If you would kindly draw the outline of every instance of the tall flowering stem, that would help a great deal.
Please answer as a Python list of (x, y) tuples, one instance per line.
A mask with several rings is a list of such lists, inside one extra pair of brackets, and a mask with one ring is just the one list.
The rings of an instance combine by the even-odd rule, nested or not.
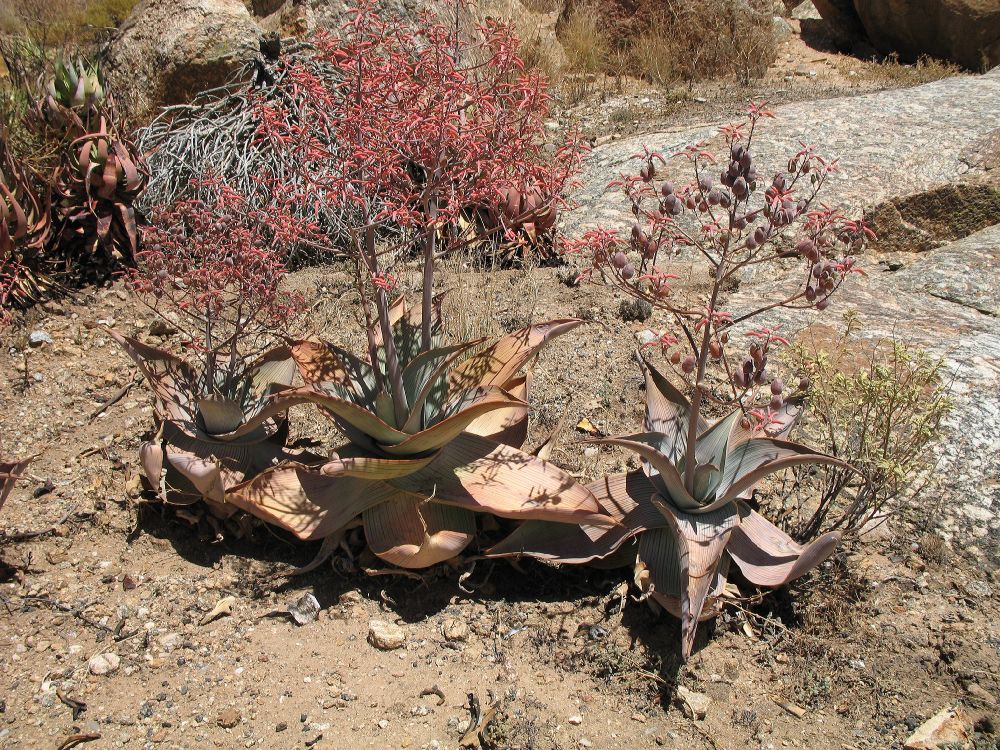
[[(837, 162), (819, 154), (815, 146), (804, 144), (768, 182), (753, 157), (753, 137), (762, 120), (774, 116), (764, 105), (754, 104), (742, 121), (721, 128), (726, 151), (713, 154), (704, 141), (686, 146), (679, 155), (691, 165), (691, 178), (684, 182), (661, 181), (657, 173), (669, 162), (662, 154), (647, 150), (634, 156), (641, 163), (637, 174), (623, 174), (609, 185), (622, 191), (636, 220), (627, 239), (613, 230), (597, 229), (563, 245), (567, 252), (584, 255), (589, 263), (582, 275), (611, 283), (632, 296), (646, 301), (673, 323), (674, 332), (658, 333), (647, 346), (659, 347), (680, 378), (691, 383), (691, 407), (687, 414), (683, 483), (689, 493), (695, 489), (697, 461), (694, 454), (703, 412), (709, 402), (741, 408), (746, 426), (766, 431), (784, 405), (785, 384), (767, 368), (769, 354), (777, 347), (788, 343), (778, 328), (750, 331), (738, 340), (733, 337), (735, 327), (775, 308), (812, 308), (824, 311), (846, 278), (859, 270), (853, 257), (873, 233), (863, 222), (850, 220), (817, 199), (826, 182), (837, 170)], [(726, 310), (726, 290), (750, 268), (800, 264), (798, 282), (791, 289), (755, 309), (737, 314)], [(712, 286), (700, 301), (675, 292), (673, 266), (683, 252), (692, 250), (708, 264)], [(721, 377), (709, 377), (713, 367)]]
[[(288, 249), (312, 236), (316, 228), (281, 211), (258, 211), (227, 185), (209, 178), (199, 182), (199, 192), (206, 198), (181, 200), (156, 212), (145, 239), (144, 249), (137, 254), (137, 267), (129, 272), (128, 283), (153, 313), (180, 330), (190, 351), (194, 353), (204, 367), (204, 386), (208, 391), (229, 389), (241, 381), (246, 366), (284, 336), (289, 323), (301, 309), (304, 301), (297, 295), (284, 293), (279, 287), (285, 272), (282, 260)], [(219, 393), (230, 398), (236, 394)]]
[[(351, 11), (347, 22), (336, 36), (319, 35), (314, 41), (319, 59), (337, 70), (333, 80), (315, 74), (315, 68), (294, 67), (288, 73), (309, 112), (302, 120), (290, 121), (272, 104), (265, 105), (266, 136), (279, 146), (302, 149), (308, 184), (349, 215), (349, 248), (357, 269), (357, 286), (367, 314), (382, 336), (369, 335), (369, 353), (372, 363), (385, 362), (377, 377), (388, 379), (396, 418), (401, 421), (406, 410), (397, 351), (391, 336), (390, 299), (395, 264), (416, 248), (423, 257), (421, 352), (430, 350), (434, 270), (438, 258), (517, 225), (550, 228), (565, 200), (561, 195), (577, 170), (582, 151), (573, 139), (548, 152), (545, 127), (549, 98), (543, 76), (527, 69), (518, 51), (519, 41), (508, 26), (492, 20), (476, 28), (470, 42), (457, 19), (470, 11), (463, 0), (453, 3), (451, 20), (427, 11), (414, 23), (381, 14), (372, 0), (361, 0)], [(478, 210), (499, 217), (488, 230), (467, 219)], [(375, 351), (383, 340), (386, 344), (383, 355)]]

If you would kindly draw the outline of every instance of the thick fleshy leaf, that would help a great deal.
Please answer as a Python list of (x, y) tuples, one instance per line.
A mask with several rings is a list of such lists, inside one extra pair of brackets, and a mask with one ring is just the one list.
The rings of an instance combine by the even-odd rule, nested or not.
[[(724, 591), (728, 578), (730, 558), (728, 552), (723, 554), (716, 572), (708, 595), (697, 622), (704, 622), (718, 616), (722, 608)], [(683, 602), (681, 596), (669, 596), (654, 590), (652, 594), (653, 599), (672, 615), (678, 619), (682, 619)]]
[(223, 434), (232, 432), (242, 424), (244, 417), (243, 404), (234, 400), (220, 397), (212, 396), (197, 399), (197, 407), (202, 427), (210, 434)]
[(228, 502), (255, 516), (289, 531), (302, 540), (321, 539), (342, 528), (367, 509), (397, 495), (398, 491), (382, 482), (345, 476), (331, 477), (297, 463), (287, 463), (262, 473), (253, 479), (231, 489), (226, 498)]
[(648, 465), (647, 476), (660, 476), (672, 503), (682, 509), (695, 509), (700, 506), (686, 489), (677, 468), (659, 449), (667, 438), (661, 433), (636, 433), (636, 434), (610, 438), (603, 438), (586, 441), (592, 443), (618, 445), (636, 452)]
[(440, 449), (459, 435), (477, 418), (491, 411), (522, 405), (519, 401), (498, 388), (476, 388), (460, 395), (455, 406), (447, 406), (443, 413), (454, 412), (440, 421), (421, 431), (395, 444), (382, 446), (385, 452), (396, 456), (415, 455)]
[(174, 355), (164, 350), (144, 344), (133, 338), (124, 336), (109, 328), (108, 333), (126, 352), (136, 363), (156, 397), (160, 413), (166, 418), (175, 420), (194, 421), (192, 398), (198, 391), (198, 375), (190, 365)]
[[(504, 385), (503, 390), (522, 403), (507, 408), (495, 410), (476, 418), (466, 427), (466, 431), (486, 438), (494, 442), (501, 443), (520, 449), (527, 439), (528, 417), (528, 396), (530, 388), (531, 376), (530, 371), (524, 375), (509, 381)], [(538, 456), (546, 460), (548, 456)]]
[(841, 539), (840, 532), (830, 532), (819, 537), (811, 543), (803, 547), (765, 518), (742, 503), (738, 503), (742, 523), (733, 530), (727, 550), (746, 578), (755, 585), (773, 587), (784, 585), (810, 571), (834, 552)]
[[(640, 358), (640, 363), (646, 375), (646, 412), (644, 424), (646, 432), (658, 432), (664, 435), (661, 451), (676, 465), (683, 457), (687, 441), (688, 421), (690, 406), (688, 399), (661, 373), (651, 364)], [(697, 434), (703, 432), (709, 425), (699, 416), (697, 426)]]
[(529, 360), (546, 342), (573, 329), (584, 321), (577, 319), (558, 319), (532, 325), (503, 337), (491, 346), (451, 369), (449, 374), (450, 390), (454, 393), (476, 386), (500, 386), (512, 379)]
[(345, 386), (329, 381), (316, 385), (306, 386), (284, 392), (276, 399), (279, 403), (309, 401), (319, 405), (339, 422), (343, 421), (383, 445), (400, 444), (410, 436), (391, 426), (381, 419), (371, 410), (354, 402)]
[(528, 556), (566, 564), (580, 564), (611, 556), (627, 542), (642, 532), (666, 526), (667, 521), (650, 500), (656, 489), (651, 481), (641, 471), (607, 477), (586, 486), (593, 493), (604, 511), (618, 524), (610, 528), (594, 529), (599, 533), (593, 539), (582, 526), (548, 521), (526, 521), (485, 554), (491, 557)]
[(741, 522), (738, 506), (734, 502), (712, 512), (693, 514), (679, 512), (666, 502), (654, 498), (653, 502), (670, 523), (678, 540), (678, 563), (671, 563), (666, 553), (670, 549), (665, 545), (652, 551), (663, 551), (663, 558), (645, 557), (641, 539), (639, 557), (649, 568), (652, 580), (657, 589), (670, 596), (677, 595), (669, 588), (677, 582), (679, 569), (682, 586), (680, 591), (682, 630), (682, 659), (687, 660), (693, 648), (696, 630), (733, 528)]
[(377, 480), (387, 480), (403, 477), (425, 468), (437, 457), (436, 453), (418, 458), (389, 458), (367, 455), (350, 445), (331, 456), (330, 460), (318, 467), (318, 471), (327, 476), (347, 476)]
[(297, 368), (297, 364), (289, 347), (281, 346), (268, 351), (247, 368), (247, 373), (249, 388), (248, 396), (255, 402), (273, 392), (275, 385), (285, 387), (291, 386), (293, 378)]
[(713, 464), (720, 468), (724, 467), (728, 448), (733, 430), (739, 427), (739, 423), (743, 416), (742, 411), (735, 410), (724, 418), (720, 419), (698, 435), (695, 452), (698, 465)]
[(18, 461), (0, 461), (0, 508), (2, 508), (8, 496), (9, 496), (18, 480), (22, 475), (31, 461), (31, 458)]
[(474, 514), (465, 509), (440, 505), (400, 491), (385, 501), (366, 510), (362, 515), (366, 539), (372, 552), (390, 564), (405, 568), (425, 568), (445, 561), (459, 554), (474, 539), (476, 527)]
[(341, 348), (326, 342), (302, 340), (290, 347), (290, 352), (301, 376), (307, 385), (319, 386), (325, 383), (334, 383), (346, 389), (352, 400), (361, 405), (367, 405), (373, 408), (376, 391), (376, 378), (370, 364)]
[(814, 452), (806, 446), (793, 442), (769, 438), (753, 438), (736, 447), (727, 457), (722, 479), (718, 489), (719, 499), (712, 504), (716, 507), (738, 497), (751, 489), (767, 475), (797, 465), (809, 463), (832, 465), (850, 468), (846, 462), (831, 456)]
[(441, 405), (448, 391), (445, 371), (457, 358), (470, 349), (482, 343), (482, 339), (452, 346), (436, 348), (420, 354), (403, 369), (402, 379), (409, 411), (409, 416), (402, 430), (409, 433), (415, 433), (433, 421), (433, 415), (425, 413), (424, 405), (428, 402), (432, 392), (436, 392), (437, 398), (429, 400)]
[(613, 521), (604, 514), (594, 494), (558, 467), (509, 446), (499, 444), (469, 433), (463, 433), (443, 447), (437, 458), (424, 470), (392, 482), (395, 486), (413, 493), (433, 497), (435, 501), (518, 520), (533, 519), (592, 524), (603, 527), (613, 525)]

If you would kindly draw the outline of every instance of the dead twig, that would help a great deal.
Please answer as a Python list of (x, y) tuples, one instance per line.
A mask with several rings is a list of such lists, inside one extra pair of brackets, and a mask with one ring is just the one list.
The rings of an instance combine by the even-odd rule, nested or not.
[(129, 391), (129, 390), (139, 382), (139, 377), (134, 374), (132, 379), (122, 387), (97, 409), (90, 414), (88, 418), (88, 422), (93, 422), (97, 417), (123, 398)]
[(434, 695), (438, 697), (438, 706), (442, 705), (447, 701), (443, 692), (436, 684), (429, 688), (424, 689), (420, 692), (419, 697), (423, 697), (431, 695)]
[(96, 629), (111, 635), (116, 643), (130, 638), (143, 631), (137, 629), (123, 634), (124, 619), (115, 629), (94, 620), (82, 613), (91, 603), (85, 604), (75, 608), (62, 602), (45, 597), (30, 595), (25, 595), (20, 597), (24, 601), (47, 605), (71, 615), (88, 625)]
[(66, 521), (79, 506), (74, 504), (62, 517), (49, 527), (39, 530), (0, 536), (0, 542), (4, 541), (15, 542), (25, 541), (43, 536), (53, 532), (58, 527)]
[(72, 720), (76, 721), (81, 713), (86, 710), (87, 704), (81, 701), (75, 699), (67, 695), (60, 690), (56, 690), (56, 695), (62, 703), (71, 709), (72, 715)]
[(58, 747), (57, 750), (68, 750), (80, 744), (100, 739), (103, 737), (100, 733), (79, 733), (68, 736)]

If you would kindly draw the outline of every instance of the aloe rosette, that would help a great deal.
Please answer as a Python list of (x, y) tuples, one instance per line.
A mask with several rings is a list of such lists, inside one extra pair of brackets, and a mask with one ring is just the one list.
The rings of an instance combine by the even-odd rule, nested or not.
[[(644, 362), (647, 395), (644, 433), (589, 441), (626, 447), (641, 455), (642, 470), (607, 477), (587, 485), (606, 513), (618, 523), (596, 534), (594, 529), (538, 522), (525, 523), (486, 554), (490, 556), (530, 556), (563, 563), (635, 564), (637, 585), (682, 621), (682, 656), (686, 660), (692, 652), (698, 622), (716, 615), (731, 563), (735, 563), (745, 577), (756, 586), (782, 586), (812, 569), (832, 553), (841, 539), (839, 532), (831, 532), (802, 547), (746, 503), (755, 486), (766, 476), (801, 463), (844, 465), (843, 461), (784, 439), (799, 411), (790, 401), (770, 417), (771, 434), (757, 428), (738, 410), (712, 424), (698, 419), (696, 443), (692, 450), (686, 446), (691, 404), (657, 369)], [(687, 490), (683, 478), (687, 461), (696, 460), (694, 491)]]
[(225, 368), (216, 367), (213, 376), (171, 353), (122, 335), (112, 330), (110, 334), (135, 362), (155, 396), (158, 426), (155, 436), (140, 447), (140, 462), (147, 484), (166, 503), (184, 505), (204, 499), (214, 514), (225, 517), (236, 510), (226, 503), (227, 491), (269, 467), (288, 460), (312, 461), (320, 457), (285, 448), (288, 429), (285, 410), (271, 398), (273, 394), (290, 386), (296, 367), (289, 348), (283, 346), (272, 349), (244, 368), (234, 377), (219, 375)]
[[(456, 362), (482, 341), (443, 346), (439, 305), (432, 307), (432, 347), (421, 353), (421, 310), (408, 311), (402, 298), (390, 308), (391, 330), (402, 373), (404, 412), (398, 419), (381, 362), (375, 366), (332, 344), (301, 340), (290, 349), (306, 385), (280, 393), (277, 403), (313, 402), (339, 426), (350, 442), (333, 451), (328, 461), (316, 467), (293, 462), (269, 470), (232, 491), (229, 501), (249, 512), (286, 529), (303, 540), (331, 538), (360, 516), (370, 550), (389, 563), (408, 568), (426, 567), (456, 556), (471, 542), (476, 532), (475, 513), (484, 512), (507, 518), (586, 523), (601, 527), (610, 523), (592, 493), (559, 468), (519, 449), (526, 437), (528, 376), (518, 374), (545, 342), (576, 327), (581, 321), (566, 318), (533, 325), (504, 337), (482, 351)], [(374, 331), (376, 357), (383, 358), (385, 347)]]

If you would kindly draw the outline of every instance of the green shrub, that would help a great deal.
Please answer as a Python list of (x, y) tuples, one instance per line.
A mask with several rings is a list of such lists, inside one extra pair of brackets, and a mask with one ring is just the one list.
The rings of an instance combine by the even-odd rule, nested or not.
[(921, 349), (896, 340), (863, 343), (855, 335), (859, 326), (856, 316), (847, 315), (844, 335), (828, 343), (820, 343), (817, 336), (805, 337), (788, 350), (791, 363), (808, 382), (806, 402), (807, 416), (799, 426), (813, 444), (853, 465), (858, 473), (837, 467), (795, 470), (795, 491), (790, 496), (791, 507), (785, 507), (786, 526), (800, 540), (810, 539), (827, 530), (856, 531), (870, 520), (888, 514), (918, 498), (938, 458), (931, 446), (941, 438), (941, 422), (953, 408), (944, 379), (943, 361)]

